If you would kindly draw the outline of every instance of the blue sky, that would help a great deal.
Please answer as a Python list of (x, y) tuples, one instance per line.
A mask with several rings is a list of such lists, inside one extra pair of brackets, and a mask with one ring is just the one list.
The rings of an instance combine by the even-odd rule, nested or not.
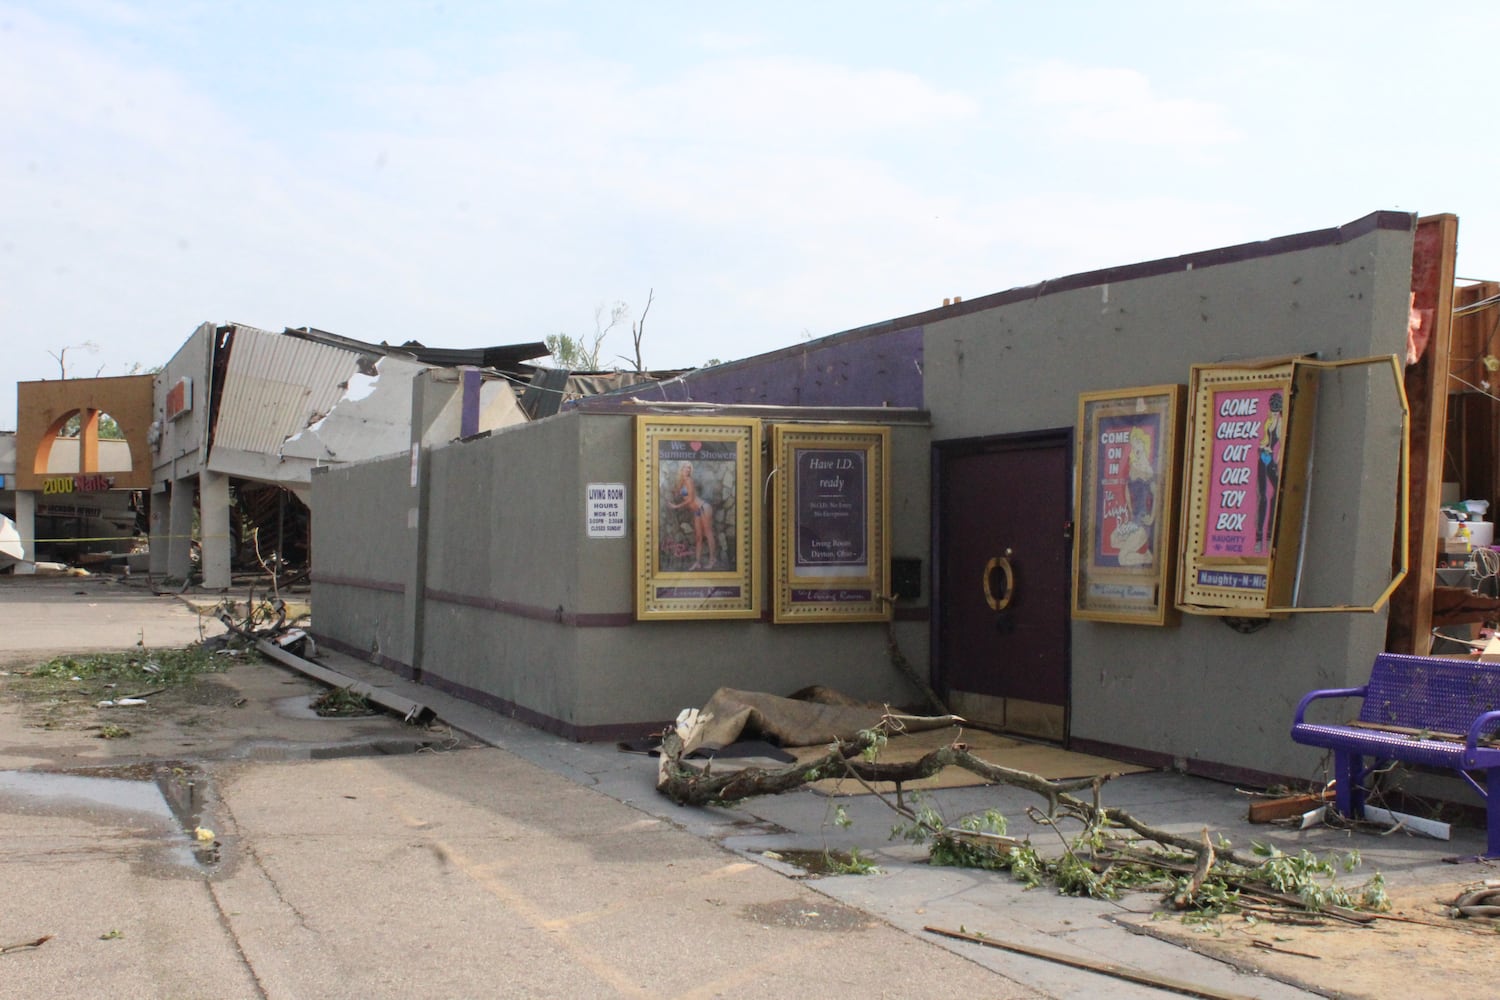
[[(1047, 278), (1342, 224), (1379, 209), (1459, 215), (1459, 275), (1500, 279), (1500, 141), (1483, 121), (1496, 91), (1485, 52), (1500, 23), (1494, 4), (1193, 3), (765, 2), (749, 5), (550, 2), (321, 3), (95, 0), (0, 3), (0, 429), (15, 428), (14, 382), (58, 376), (64, 350), (69, 375), (117, 375), (166, 362), (199, 322), (243, 322), (273, 330), (305, 324), (366, 340), (466, 347), (592, 334), (598, 310), (623, 301), (635, 317), (654, 293), (642, 349), (647, 366), (666, 369), (734, 358)], [(627, 328), (604, 340), (605, 359), (633, 354)]]

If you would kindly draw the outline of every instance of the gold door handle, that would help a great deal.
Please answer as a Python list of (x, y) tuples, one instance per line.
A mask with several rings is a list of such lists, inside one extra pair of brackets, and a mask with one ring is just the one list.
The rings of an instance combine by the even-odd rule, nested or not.
[[(1004, 611), (1009, 605), (1014, 595), (1015, 585), (1014, 571), (1009, 559), (1010, 549), (1005, 556), (991, 558), (985, 566), (982, 583), (986, 603), (995, 611)], [(1004, 588), (1002, 594), (997, 597), (991, 584), (997, 570), (1004, 574)]]

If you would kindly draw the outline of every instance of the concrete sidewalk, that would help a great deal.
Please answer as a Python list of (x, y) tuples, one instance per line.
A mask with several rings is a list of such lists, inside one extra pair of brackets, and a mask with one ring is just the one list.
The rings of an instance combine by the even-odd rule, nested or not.
[[(430, 706), (443, 721), (468, 734), (791, 877), (805, 878), (803, 870), (767, 857), (766, 853), (858, 849), (879, 864), (881, 874), (806, 879), (813, 889), (968, 958), (1048, 995), (1061, 997), (1109, 993), (1112, 997), (1160, 997), (1161, 991), (934, 934), (923, 928), (962, 929), (998, 941), (1112, 963), (1231, 996), (1286, 998), (1311, 996), (1295, 972), (1277, 980), (1253, 972), (1264, 964), (1253, 959), (1241, 968), (1151, 936), (1152, 913), (1160, 909), (1156, 894), (1137, 893), (1112, 902), (1059, 896), (1049, 890), (1026, 891), (1007, 874), (926, 865), (925, 849), (889, 839), (888, 833), (900, 818), (874, 795), (832, 798), (809, 789), (746, 800), (731, 808), (681, 808), (655, 791), (656, 759), (619, 751), (614, 745), (580, 744), (555, 737), (348, 656), (320, 652), (323, 665)], [(1444, 863), (1444, 858), (1483, 851), (1483, 830), (1459, 829), (1448, 843), (1398, 833), (1385, 837), (1319, 826), (1304, 831), (1248, 823), (1248, 796), (1225, 784), (1173, 773), (1153, 772), (1120, 776), (1105, 786), (1104, 803), (1127, 810), (1145, 823), (1196, 838), (1205, 826), (1248, 854), (1252, 842), (1270, 843), (1289, 853), (1361, 852), (1363, 866), (1339, 882), (1354, 886), (1378, 870), (1393, 891), (1485, 877), (1489, 870)], [(936, 790), (922, 795), (948, 819), (994, 807), (1011, 820), (1010, 833), (1045, 845), (1058, 842), (1058, 834), (1027, 819), (1026, 808), (1043, 804), (1032, 792), (993, 786)], [(844, 828), (833, 822), (839, 805), (852, 823)], [(1326, 994), (1327, 988), (1309, 979), (1304, 984)], [(1092, 977), (1095, 989), (1077, 992)]]

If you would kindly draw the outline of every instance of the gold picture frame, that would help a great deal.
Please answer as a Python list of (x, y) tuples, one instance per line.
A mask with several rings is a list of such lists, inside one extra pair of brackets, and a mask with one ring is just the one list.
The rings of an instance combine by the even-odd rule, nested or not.
[(637, 619), (759, 618), (762, 607), (759, 552), (761, 439), (759, 420), (739, 418), (689, 418), (637, 416), (636, 423)]
[(890, 428), (867, 425), (776, 424), (771, 427), (773, 506), (773, 621), (779, 623), (885, 621), (891, 619), (889, 546)]
[(1185, 387), (1178, 384), (1081, 393), (1075, 434), (1076, 464), (1072, 617), (1080, 619), (1162, 626), (1176, 621), (1173, 589), (1176, 560)]

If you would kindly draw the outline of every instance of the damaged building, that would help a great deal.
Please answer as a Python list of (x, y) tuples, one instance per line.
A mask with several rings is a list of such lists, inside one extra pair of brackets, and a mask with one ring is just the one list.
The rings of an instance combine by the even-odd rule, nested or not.
[[(155, 375), (19, 383), (17, 434), (0, 435), (0, 515), (7, 518), (3, 571), (32, 572), (41, 566), (132, 569), (221, 591), (235, 573), (305, 576), (310, 564), (309, 478), (313, 468), (409, 452), (415, 425), (421, 443), (432, 445), (552, 415), (568, 400), (681, 373), (568, 372), (526, 363), (548, 353), (542, 342), (459, 349), (366, 342), (310, 327), (289, 328), (278, 334), (243, 324), (201, 324), (169, 362)], [(421, 373), (434, 373), (417, 399), (413, 386)]]
[(150, 570), (155, 576), (183, 580), (197, 572), (205, 589), (228, 588), (232, 571), (306, 571), (309, 558), (308, 484), (314, 468), (410, 453), (415, 441), (425, 447), (528, 420), (513, 386), (535, 372), (523, 362), (547, 353), (541, 342), (461, 350), (428, 348), (414, 341), (397, 347), (368, 343), (306, 327), (277, 334), (241, 324), (199, 326), (157, 377), (150, 504)]
[(149, 430), (154, 382), (150, 375), (36, 381), (17, 383), (18, 419), (15, 435), (0, 435), (0, 533), (10, 536), (0, 555), (0, 571), (27, 573), (71, 567), (125, 569), (143, 543), (145, 492), (150, 482)]
[[(726, 688), (783, 694), (822, 684), (868, 701), (912, 705), (927, 682), (951, 709), (978, 724), (1140, 763), (1263, 780), (1308, 775), (1316, 756), (1286, 738), (1297, 699), (1311, 689), (1360, 684), (1379, 651), (1425, 649), (1432, 614), (1435, 516), (1441, 487), (1456, 219), (1380, 211), (1342, 226), (1061, 278), (941, 306), (634, 390), (589, 398), (551, 418), (442, 444), (414, 437), (401, 457), (318, 467), (311, 479), (315, 521), (314, 630), (320, 642), (578, 740), (641, 736)], [(1212, 506), (1187, 469), (1206, 469), (1235, 484), (1221, 502), (1255, 507), (1251, 419), (1216, 426), (1198, 395), (1225, 379), (1225, 413), (1294, 415), (1290, 437), (1271, 442), (1288, 470), (1269, 549), (1234, 509), (1214, 515), (1226, 530), (1204, 533)], [(1127, 526), (1156, 525), (1153, 547), (1126, 541), (1124, 448), (1138, 425), (1155, 442), (1156, 508)], [(818, 552), (798, 550), (801, 526), (844, 505), (866, 526), (833, 554), (859, 571), (818, 577)], [(800, 481), (799, 454), (860, 468), (863, 494), (850, 500), (837, 474)], [(1110, 504), (1079, 491), (1094, 460), (1096, 485), (1122, 491)], [(1207, 462), (1220, 431), (1222, 458), (1246, 463), (1223, 471)]]

